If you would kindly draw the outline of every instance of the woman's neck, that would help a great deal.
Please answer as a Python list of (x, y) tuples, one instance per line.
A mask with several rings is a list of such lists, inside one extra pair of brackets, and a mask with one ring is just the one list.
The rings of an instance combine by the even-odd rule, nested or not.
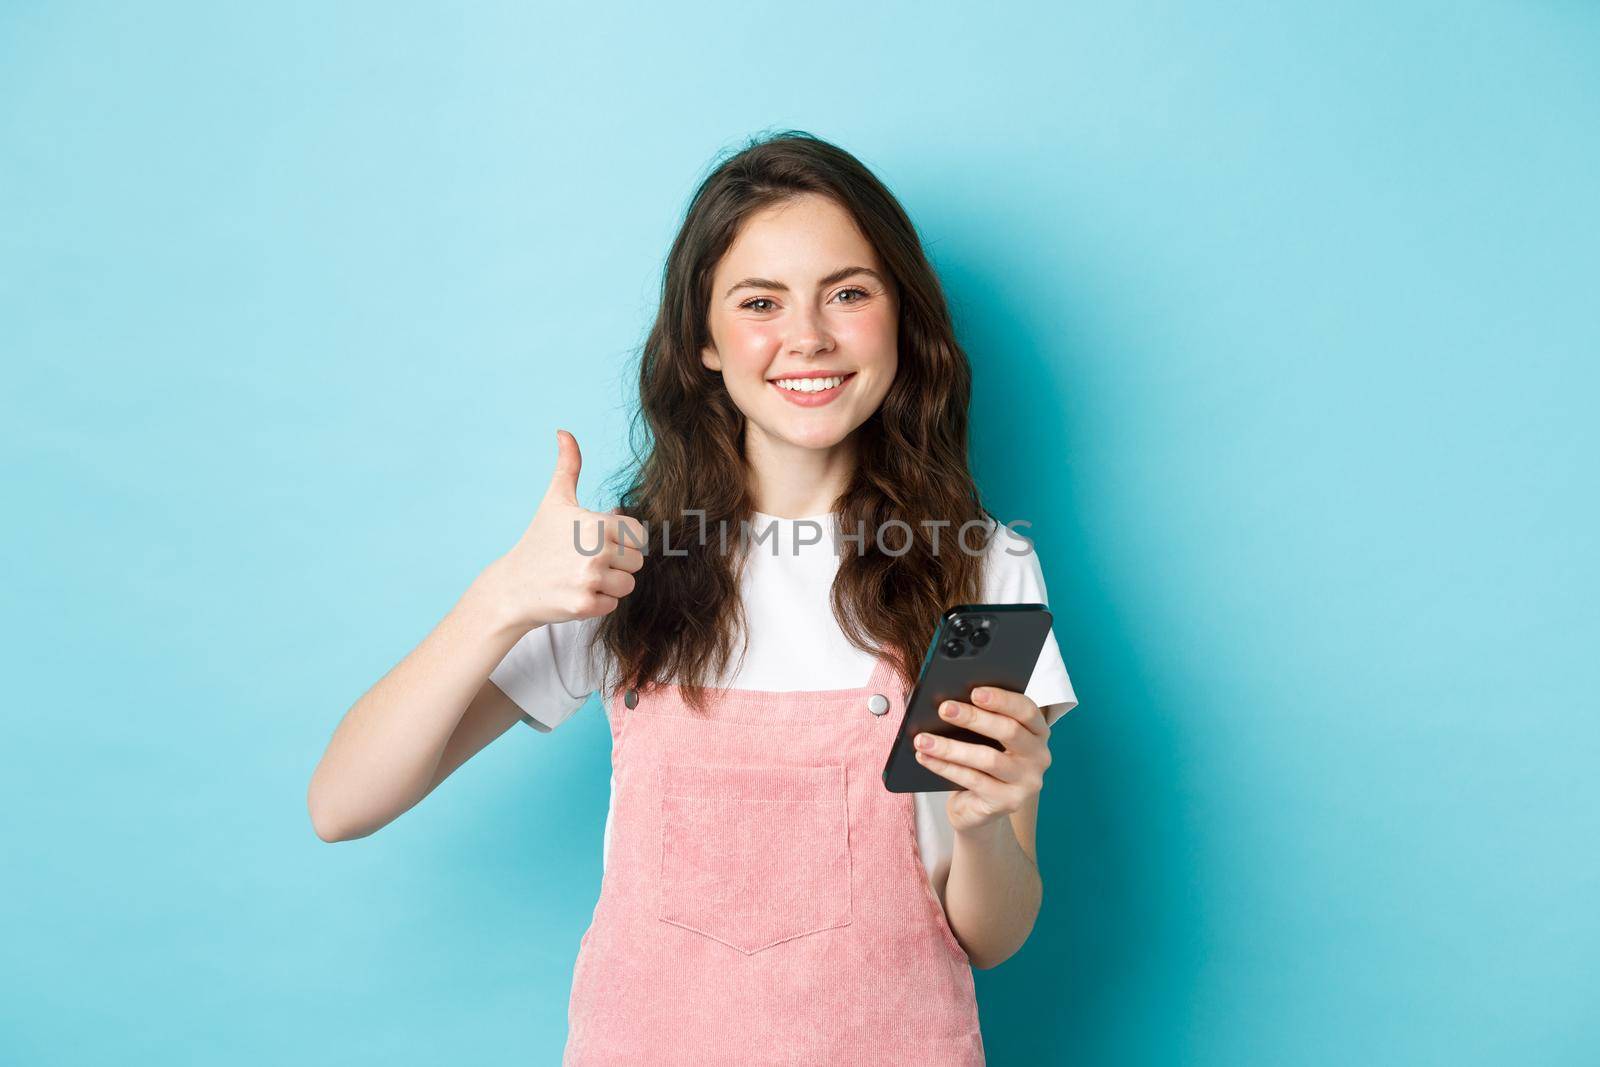
[(804, 518), (831, 512), (835, 501), (848, 485), (856, 463), (854, 434), (828, 449), (805, 448), (755, 433), (746, 435), (746, 457), (750, 489), (755, 511), (781, 518)]

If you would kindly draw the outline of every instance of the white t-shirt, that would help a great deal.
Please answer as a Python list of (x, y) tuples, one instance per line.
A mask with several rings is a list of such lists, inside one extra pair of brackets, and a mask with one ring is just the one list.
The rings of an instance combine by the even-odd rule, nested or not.
[[(833, 614), (829, 593), (840, 563), (832, 541), (836, 522), (832, 513), (789, 520), (756, 512), (751, 521), (753, 539), (741, 587), (748, 628), (748, 645), (740, 663), (737, 640), (727, 676), (709, 685), (775, 691), (857, 688), (867, 685), (876, 666), (874, 657), (848, 643)], [(524, 721), (544, 733), (554, 728), (585, 704), (601, 683), (599, 668), (612, 665), (603, 644), (590, 645), (599, 619), (583, 619), (545, 625), (527, 632), (490, 673), (490, 679), (524, 711)], [(987, 545), (980, 603), (1048, 603), (1042, 571), (1031, 541), (991, 521), (991, 536)], [(950, 792), (913, 793), (920, 856), (941, 902), (953, 852), (954, 832), (945, 809)], [(1025, 693), (1042, 708), (1051, 724), (1078, 703), (1053, 632), (1048, 635)], [(610, 856), (611, 810), (606, 813), (602, 865)], [(948, 526), (940, 531), (941, 545), (957, 531)], [(611, 809), (615, 808), (615, 779), (612, 775)], [(608, 706), (613, 694), (603, 694)]]

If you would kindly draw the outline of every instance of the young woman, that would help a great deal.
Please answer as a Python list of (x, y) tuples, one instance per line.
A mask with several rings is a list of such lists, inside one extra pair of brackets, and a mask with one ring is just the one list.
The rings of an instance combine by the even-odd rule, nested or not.
[(398, 816), (519, 719), (548, 732), (599, 691), (612, 729), (613, 769), (601, 895), (579, 949), (571, 995), (565, 1063), (983, 1063), (971, 967), (994, 967), (1026, 941), (1042, 899), (1034, 832), (1052, 722), (1077, 702), (1052, 635), (1025, 692), (982, 691), (944, 708), (951, 720), (1001, 742), (1003, 748), (935, 739), (917, 757), (953, 784), (947, 793), (891, 794), (879, 778), (924, 651), (940, 614), (956, 603), (1047, 601), (1032, 545), (985, 512), (967, 465), (969, 368), (914, 228), (893, 195), (852, 155), (796, 130), (754, 141), (719, 165), (698, 188), (667, 260), (660, 310), (641, 357), (640, 412), (646, 431), (617, 510), (597, 515), (578, 506), (579, 445), (562, 430), (551, 485), (520, 542), (484, 570), (437, 629), (346, 713), (311, 781), (309, 804), (317, 834), (330, 841), (365, 836)]

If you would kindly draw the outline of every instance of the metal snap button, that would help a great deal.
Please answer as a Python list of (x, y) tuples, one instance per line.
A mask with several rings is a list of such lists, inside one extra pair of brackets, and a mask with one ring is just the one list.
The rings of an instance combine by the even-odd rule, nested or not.
[(636, 690), (629, 688), (624, 695), (624, 704), (628, 709), (632, 709), (636, 707), (638, 702), (638, 694)]
[(887, 713), (889, 706), (889, 701), (883, 694), (874, 694), (868, 699), (867, 706), (869, 711), (876, 716), (881, 716)]

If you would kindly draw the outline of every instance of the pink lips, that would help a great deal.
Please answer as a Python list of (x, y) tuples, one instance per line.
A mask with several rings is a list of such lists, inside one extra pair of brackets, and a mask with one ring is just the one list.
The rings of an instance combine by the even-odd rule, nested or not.
[[(843, 375), (843, 379), (838, 385), (826, 390), (814, 392), (801, 392), (782, 388), (776, 384), (776, 379), (772, 383), (774, 388), (787, 400), (799, 406), (808, 407), (820, 406), (826, 404), (840, 394), (853, 378), (856, 372), (848, 372)], [(835, 377), (835, 371), (812, 375), (803, 375), (791, 376), (796, 378), (817, 377)]]

